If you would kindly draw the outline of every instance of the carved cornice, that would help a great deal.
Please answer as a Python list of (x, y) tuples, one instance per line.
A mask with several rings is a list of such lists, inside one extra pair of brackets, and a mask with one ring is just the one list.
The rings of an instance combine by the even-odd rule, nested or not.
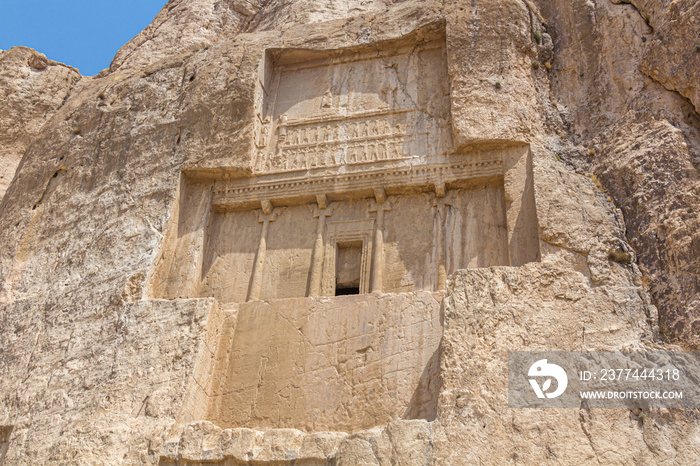
[(237, 210), (260, 206), (260, 201), (270, 201), (278, 204), (310, 199), (318, 195), (347, 194), (368, 191), (372, 192), (376, 188), (399, 188), (448, 184), (494, 177), (504, 175), (504, 165), (501, 156), (486, 157), (442, 156), (421, 158), (417, 157), (400, 162), (390, 161), (329, 168), (322, 168), (244, 178), (216, 181), (211, 204), (218, 210)]

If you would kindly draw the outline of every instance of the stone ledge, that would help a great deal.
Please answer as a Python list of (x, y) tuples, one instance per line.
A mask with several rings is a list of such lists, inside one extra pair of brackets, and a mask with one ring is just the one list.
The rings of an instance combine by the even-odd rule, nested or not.
[[(360, 444), (373, 459), (385, 458), (409, 460), (416, 455), (426, 457), (429, 453), (429, 439), (433, 424), (424, 420), (398, 420), (385, 425), (351, 434), (340, 432), (324, 432), (306, 433), (296, 429), (273, 429), (262, 431), (245, 428), (223, 429), (208, 421), (200, 421), (186, 425), (179, 439), (166, 443), (160, 451), (160, 464), (171, 464), (207, 462), (223, 462), (231, 458), (237, 462), (254, 462), (258, 464), (294, 461), (312, 461), (322, 463), (337, 461), (346, 450), (356, 450)], [(397, 439), (401, 440), (404, 449), (401, 453), (393, 450), (392, 445)]]

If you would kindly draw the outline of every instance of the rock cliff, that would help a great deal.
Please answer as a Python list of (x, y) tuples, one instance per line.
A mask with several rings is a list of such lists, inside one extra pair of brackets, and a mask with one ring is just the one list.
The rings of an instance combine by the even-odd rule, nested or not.
[[(698, 229), (700, 148), (700, 14), (696, 1), (384, 0), (170, 0), (150, 25), (118, 52), (109, 69), (89, 78), (23, 47), (0, 52), (0, 196), (13, 176), (0, 205), (0, 455), (7, 464), (482, 464), (518, 463), (688, 464), (700, 457), (700, 424), (695, 411), (608, 409), (519, 410), (507, 407), (507, 353), (514, 350), (583, 350), (700, 349), (700, 234)], [(337, 160), (314, 158), (326, 146), (343, 148)], [(340, 284), (364, 292), (358, 296), (333, 297)], [(359, 105), (342, 98), (355, 78)], [(408, 154), (386, 155), (396, 139)], [(285, 151), (305, 156), (274, 158)], [(263, 200), (249, 197), (266, 188)], [(428, 66), (434, 73), (410, 74)], [(372, 186), (368, 172), (382, 180)], [(317, 106), (307, 115), (305, 101)]]
[(25, 47), (16, 47), (9, 50), (0, 52), (0, 97), (3, 103), (0, 113), (0, 201), (10, 184), (24, 153), (30, 145), (32, 140), (45, 124), (68, 98), (81, 77), (77, 70), (59, 63), (49, 60), (43, 55)]

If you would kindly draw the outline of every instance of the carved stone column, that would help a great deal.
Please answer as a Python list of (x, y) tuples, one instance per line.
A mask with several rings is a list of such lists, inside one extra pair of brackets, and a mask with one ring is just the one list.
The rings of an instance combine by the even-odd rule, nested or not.
[(262, 277), (266, 252), (266, 242), (268, 233), (269, 223), (274, 222), (285, 208), (281, 207), (273, 208), (270, 201), (261, 201), (262, 209), (254, 211), (260, 224), (262, 222), (262, 229), (259, 244), (254, 263), (247, 301), (254, 301), (260, 299), (260, 295), (262, 283)]
[(446, 192), (444, 183), (436, 183), (435, 188), (436, 196), (433, 205), (435, 212), (435, 228), (434, 232), (435, 240), (437, 265), (436, 276), (436, 290), (442, 290), (446, 289), (447, 272), (446, 271), (446, 254), (448, 245), (445, 240), (446, 236), (446, 226), (447, 212), (452, 203), (450, 199), (445, 197)]
[(386, 200), (386, 195), (383, 188), (374, 189), (375, 195), (375, 200), (369, 209), (369, 213), (376, 212), (376, 216), (372, 256), (372, 261), (370, 285), (370, 292), (378, 291), (382, 291), (383, 265), (384, 265), (383, 256), (383, 234), (384, 212), (391, 211), (391, 207)]
[(322, 277), (324, 257), (324, 250), (325, 246), (324, 242), (326, 218), (332, 216), (333, 212), (333, 206), (329, 206), (325, 195), (317, 195), (317, 206), (308, 205), (314, 217), (318, 219), (317, 228), (317, 233), (312, 256), (308, 294), (307, 295), (313, 297), (321, 296), (322, 284)]

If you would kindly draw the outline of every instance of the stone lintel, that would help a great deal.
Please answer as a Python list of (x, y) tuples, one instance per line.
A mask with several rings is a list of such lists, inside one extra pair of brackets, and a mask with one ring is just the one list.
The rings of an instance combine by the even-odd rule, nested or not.
[(419, 158), (398, 164), (394, 162), (363, 164), (338, 168), (321, 168), (287, 173), (217, 181), (212, 198), (212, 205), (217, 210), (241, 210), (259, 207), (261, 202), (268, 201), (277, 203), (312, 202), (318, 195), (348, 194), (365, 192), (371, 196), (376, 194), (374, 190), (378, 187), (391, 188), (428, 187), (466, 182), (476, 182), (490, 178), (504, 176), (504, 164), (502, 158), (494, 153), (486, 157), (442, 156)]

